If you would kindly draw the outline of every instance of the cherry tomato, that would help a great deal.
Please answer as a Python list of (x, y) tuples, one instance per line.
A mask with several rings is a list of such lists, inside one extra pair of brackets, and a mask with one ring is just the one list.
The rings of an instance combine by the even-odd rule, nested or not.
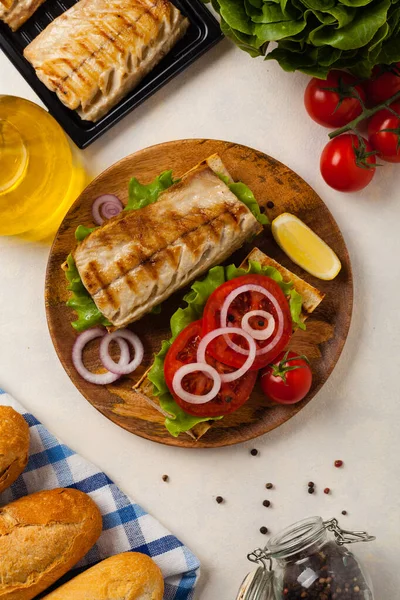
[[(204, 404), (192, 404), (185, 401), (175, 394), (172, 387), (173, 378), (177, 370), (182, 366), (196, 361), (197, 350), (201, 337), (202, 321), (198, 320), (188, 325), (177, 337), (169, 349), (164, 362), (164, 374), (166, 383), (177, 404), (188, 414), (201, 417), (214, 417), (228, 414), (236, 410), (247, 401), (253, 389), (257, 376), (257, 372), (249, 371), (240, 378), (229, 383), (223, 383), (217, 396), (212, 400)], [(195, 372), (185, 376), (182, 381), (182, 388), (188, 392), (204, 396), (212, 387), (212, 380), (202, 372)], [(229, 373), (234, 371), (235, 369), (222, 364), (206, 354), (207, 363), (213, 367), (220, 373)]]
[[(265, 340), (255, 340), (258, 353), (251, 369), (256, 370), (268, 364), (287, 346), (292, 333), (292, 321), (288, 301), (278, 284), (269, 277), (261, 275), (244, 275), (226, 282), (217, 288), (211, 295), (208, 300), (203, 313), (203, 324), (202, 335), (221, 327), (221, 310), (225, 300), (231, 292), (244, 285), (253, 285), (260, 286), (273, 297), (272, 301), (262, 293), (255, 291), (250, 291), (242, 293), (235, 298), (230, 305), (227, 316), (227, 324), (236, 327), (240, 327), (245, 314), (252, 310), (262, 310), (272, 314), (275, 320), (275, 327), (270, 337)], [(225, 336), (220, 336), (208, 345), (208, 351), (211, 356), (227, 365), (238, 368), (242, 366), (246, 359), (246, 355), (236, 351), (227, 342)], [(250, 327), (261, 330), (266, 328), (267, 324), (266, 319), (258, 317), (250, 317), (249, 322)], [(246, 341), (242, 336), (232, 335), (230, 340), (247, 351), (248, 346)], [(272, 348), (262, 352), (267, 346)]]
[[(357, 81), (355, 77), (345, 72), (337, 70), (332, 70), (328, 75), (326, 80), (312, 78), (305, 89), (304, 101), (307, 112), (312, 119), (321, 125), (328, 127), (340, 127), (345, 125), (360, 115), (362, 111), (362, 106), (360, 102), (357, 98), (344, 98), (340, 104), (341, 97), (339, 93), (325, 89), (328, 88), (336, 88), (345, 87)], [(363, 102), (365, 101), (365, 92), (361, 85), (356, 85), (352, 91), (358, 93)]]
[[(390, 108), (398, 113), (398, 117), (386, 109), (381, 110), (371, 117), (368, 126), (368, 132), (369, 140), (373, 148), (377, 150), (381, 158), (389, 162), (400, 163), (400, 101), (391, 104)], [(397, 132), (384, 131), (387, 129), (396, 129)]]
[(365, 83), (365, 88), (367, 96), (367, 100), (368, 106), (375, 106), (383, 102), (391, 97), (395, 94), (400, 91), (400, 62), (391, 66), (389, 71), (386, 67), (376, 66), (373, 70), (371, 79)]
[[(353, 192), (358, 191), (364, 188), (369, 184), (373, 177), (376, 169), (372, 167), (362, 168), (356, 164), (356, 153), (359, 148), (359, 142), (358, 137), (354, 134), (345, 134), (334, 138), (326, 145), (322, 153), (320, 163), (320, 168), (322, 176), (327, 184), (336, 190), (344, 192)], [(376, 161), (374, 154), (364, 158), (365, 163), (369, 165), (374, 165)], [(365, 151), (368, 153), (374, 151), (368, 141), (363, 138), (365, 146)]]
[(311, 388), (312, 380), (312, 373), (309, 365), (305, 358), (297, 355), (293, 352), (281, 353), (274, 361), (274, 362), (263, 370), (261, 376), (261, 384), (263, 391), (268, 398), (280, 404), (293, 404), (298, 402), (305, 398)]

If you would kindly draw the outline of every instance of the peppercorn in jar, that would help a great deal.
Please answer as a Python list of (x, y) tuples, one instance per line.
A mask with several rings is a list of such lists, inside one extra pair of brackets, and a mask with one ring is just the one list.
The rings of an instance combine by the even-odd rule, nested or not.
[[(351, 532), (340, 529), (335, 518), (324, 522), (320, 517), (313, 517), (299, 522), (285, 530), (271, 539), (264, 550), (259, 549), (248, 555), (249, 560), (261, 564), (257, 571), (249, 574), (242, 584), (237, 600), (374, 600), (370, 580), (357, 559), (344, 545), (361, 541), (370, 541), (375, 539), (364, 532)], [(328, 531), (333, 532), (335, 539), (328, 538)], [(277, 562), (271, 571), (273, 558)], [(269, 569), (266, 567), (269, 560)]]

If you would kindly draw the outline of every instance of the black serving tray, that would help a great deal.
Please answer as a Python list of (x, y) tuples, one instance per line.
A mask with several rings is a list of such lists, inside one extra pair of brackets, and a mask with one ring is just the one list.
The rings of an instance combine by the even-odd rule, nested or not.
[(0, 47), (46, 106), (49, 111), (79, 148), (84, 148), (88, 146), (170, 80), (187, 67), (222, 38), (218, 22), (200, 0), (173, 0), (173, 2), (190, 21), (190, 26), (185, 35), (152, 71), (142, 80), (138, 86), (96, 123), (81, 120), (77, 113), (64, 106), (55, 94), (46, 88), (37, 77), (33, 68), (23, 56), (23, 50), (48, 24), (74, 4), (75, 0), (47, 0), (18, 31), (14, 32), (6, 25), (0, 21)]

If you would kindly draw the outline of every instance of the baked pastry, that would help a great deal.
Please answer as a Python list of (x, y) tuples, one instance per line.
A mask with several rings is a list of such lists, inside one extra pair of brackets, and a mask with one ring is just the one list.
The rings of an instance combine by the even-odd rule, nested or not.
[(0, 20), (4, 21), (14, 32), (29, 19), (37, 9), (45, 0), (0, 0)]
[(29, 446), (30, 438), (28, 425), (22, 416), (11, 407), (0, 405), (0, 493), (10, 486), (19, 476), (24, 470), (28, 461)]
[(163, 577), (159, 568), (150, 557), (139, 553), (123, 553), (111, 557), (97, 564), (46, 596), (43, 600), (162, 600), (164, 589)]
[(216, 173), (227, 171), (219, 157), (212, 156), (183, 176), (180, 181), (161, 193), (157, 202), (137, 210), (124, 211), (91, 233), (72, 253), (82, 282), (102, 314), (107, 318), (114, 328), (120, 328), (140, 318), (172, 294), (212, 267), (223, 262), (250, 237), (260, 232), (262, 227), (247, 206), (235, 196)]
[(97, 121), (104, 115), (140, 82), (171, 49), (184, 34), (189, 24), (178, 9), (167, 0), (81, 0), (46, 27), (24, 50), (24, 56), (33, 66), (39, 79), (69, 108), (77, 111), (82, 120)]
[(102, 519), (99, 509), (89, 496), (75, 489), (60, 488), (53, 490), (39, 492), (22, 498), (0, 508), (0, 600), (31, 600), (55, 582), (80, 560), (94, 544), (100, 535), (102, 528)]

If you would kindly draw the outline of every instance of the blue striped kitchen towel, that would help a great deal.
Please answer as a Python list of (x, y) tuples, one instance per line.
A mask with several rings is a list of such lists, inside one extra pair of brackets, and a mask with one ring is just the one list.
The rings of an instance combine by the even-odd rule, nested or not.
[(9, 489), (0, 494), (0, 504), (4, 504), (40, 490), (61, 487), (71, 487), (89, 494), (101, 511), (103, 518), (103, 532), (96, 544), (76, 567), (68, 574), (68, 579), (90, 566), (105, 558), (121, 552), (132, 551), (142, 552), (150, 556), (162, 570), (165, 580), (165, 591), (164, 600), (189, 600), (193, 598), (195, 585), (199, 575), (199, 562), (192, 552), (156, 520), (122, 492), (101, 470), (78, 455), (49, 432), (33, 415), (29, 413), (11, 396), (0, 389), (0, 404), (11, 406), (23, 415), (30, 428), (30, 455), (26, 470)]

